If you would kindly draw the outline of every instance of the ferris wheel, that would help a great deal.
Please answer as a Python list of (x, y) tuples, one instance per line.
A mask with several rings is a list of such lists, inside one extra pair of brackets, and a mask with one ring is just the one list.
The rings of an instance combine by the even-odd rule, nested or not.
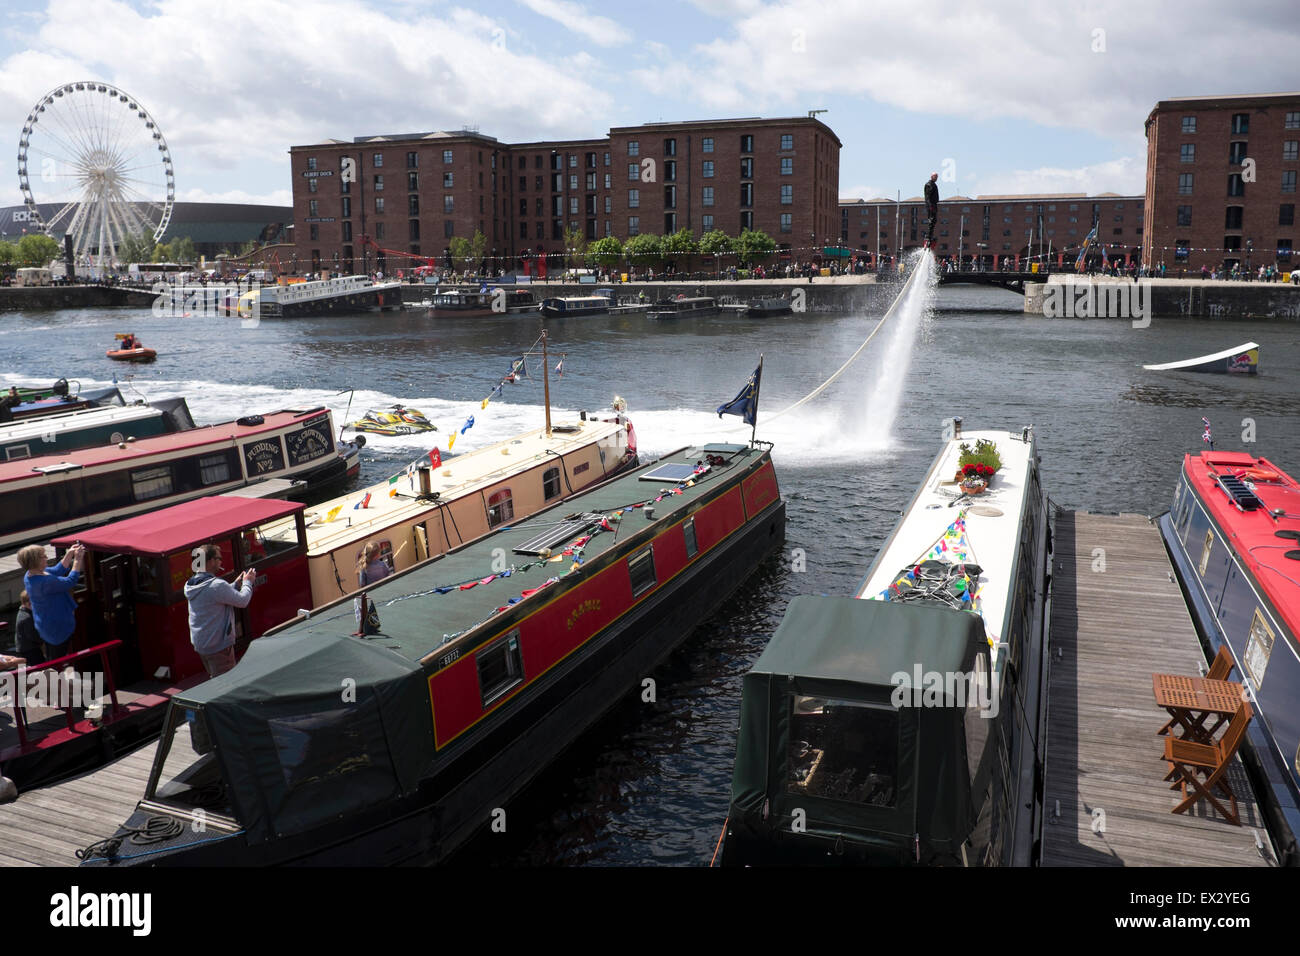
[(31, 110), (22, 128), (18, 159), (19, 180), (30, 222), (49, 235), (71, 234), (75, 260), (107, 268), (115, 263), (118, 249), (129, 235), (161, 241), (171, 219), (175, 192), (172, 160), (163, 134), (150, 114), (132, 96), (106, 83), (87, 81), (64, 84), (43, 96)]

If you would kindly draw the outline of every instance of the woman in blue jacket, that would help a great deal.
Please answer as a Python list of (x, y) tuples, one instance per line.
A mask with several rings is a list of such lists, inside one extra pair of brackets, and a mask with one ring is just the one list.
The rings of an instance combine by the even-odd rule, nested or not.
[(84, 547), (77, 544), (67, 550), (59, 562), (50, 567), (44, 545), (31, 545), (20, 549), (17, 555), (20, 566), (25, 570), (24, 587), (30, 598), (35, 626), (44, 646), (46, 661), (68, 654), (70, 640), (75, 630), (75, 614), (77, 605), (72, 593), (80, 581), (84, 560)]

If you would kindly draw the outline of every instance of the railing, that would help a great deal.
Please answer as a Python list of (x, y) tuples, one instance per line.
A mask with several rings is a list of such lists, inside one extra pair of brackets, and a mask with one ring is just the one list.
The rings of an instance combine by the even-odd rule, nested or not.
[[(99, 657), (111, 702), (113, 715), (121, 708), (117, 700), (115, 683), (106, 653), (121, 646), (122, 640), (113, 640), (29, 668), (24, 667), (10, 673), (30, 674), (42, 670), (59, 670), (93, 655)], [(26, 748), (29, 742), (25, 704), (21, 700), (24, 688), (17, 686), (19, 682), (15, 681), (15, 691), (11, 707), (21, 748)], [(66, 707), (61, 708), (65, 713), (67, 729), (72, 730), (75, 724), (72, 714), (73, 707), (70, 702)]]

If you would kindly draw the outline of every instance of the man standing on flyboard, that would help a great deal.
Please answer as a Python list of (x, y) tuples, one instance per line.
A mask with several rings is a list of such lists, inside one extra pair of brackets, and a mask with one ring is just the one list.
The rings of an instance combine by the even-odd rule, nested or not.
[(927, 206), (927, 235), (925, 243), (925, 248), (931, 248), (934, 240), (934, 232), (937, 219), (939, 198), (937, 184), (938, 172), (932, 173), (924, 188), (924, 195)]

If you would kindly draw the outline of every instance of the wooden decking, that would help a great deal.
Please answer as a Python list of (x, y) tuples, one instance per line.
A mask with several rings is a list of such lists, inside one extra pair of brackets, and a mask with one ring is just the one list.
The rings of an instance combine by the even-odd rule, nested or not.
[[(1045, 807), (1041, 863), (1045, 866), (1264, 866), (1273, 863), (1271, 843), (1239, 757), (1228, 775), (1238, 799), (1243, 827), (1234, 827), (1204, 802), (1181, 816), (1170, 812), (1180, 796), (1161, 780), (1166, 773), (1161, 739), (1155, 733), (1169, 717), (1153, 700), (1151, 673), (1203, 674), (1205, 658), (1156, 525), (1142, 515), (1107, 516), (1065, 511), (1058, 513), (1055, 537)], [(1104, 832), (1094, 832), (1094, 813), (1104, 813)], [(1256, 848), (1256, 834), (1264, 846), (1267, 861)]]
[(110, 835), (129, 817), (143, 793), (157, 748), (156, 740), (99, 769), (54, 785), (22, 793), (17, 800), (0, 806), (0, 866), (77, 866), (76, 851)]

